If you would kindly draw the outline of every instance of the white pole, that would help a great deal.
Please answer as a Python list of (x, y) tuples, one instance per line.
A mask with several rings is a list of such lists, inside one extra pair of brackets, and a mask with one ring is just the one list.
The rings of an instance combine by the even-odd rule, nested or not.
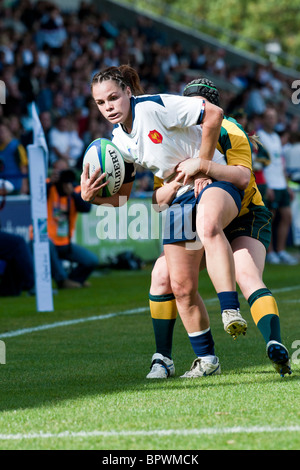
[(33, 227), (33, 247), (35, 274), (35, 282), (37, 311), (41, 312), (54, 311), (51, 271), (49, 244), (47, 228), (47, 205), (46, 182), (46, 172), (48, 157), (48, 151), (42, 127), (38, 117), (34, 103), (32, 103), (33, 132), (34, 134), (33, 145), (27, 146), (29, 162), (29, 176), (31, 200), (31, 211)]

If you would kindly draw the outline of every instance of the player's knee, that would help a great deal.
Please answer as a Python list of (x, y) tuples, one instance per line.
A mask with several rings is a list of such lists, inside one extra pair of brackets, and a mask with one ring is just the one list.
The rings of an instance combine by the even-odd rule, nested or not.
[(197, 291), (197, 287), (193, 285), (193, 283), (188, 281), (187, 279), (173, 279), (171, 282), (172, 291), (177, 301), (182, 302), (180, 303), (190, 304), (191, 300), (194, 296)]
[(155, 263), (151, 275), (151, 285), (150, 292), (160, 292), (170, 293), (171, 291), (170, 279), (167, 264), (166, 262), (159, 260)]
[(204, 245), (209, 242), (222, 233), (222, 229), (215, 218), (208, 216), (202, 219), (199, 225), (200, 227), (200, 238), (202, 242)]

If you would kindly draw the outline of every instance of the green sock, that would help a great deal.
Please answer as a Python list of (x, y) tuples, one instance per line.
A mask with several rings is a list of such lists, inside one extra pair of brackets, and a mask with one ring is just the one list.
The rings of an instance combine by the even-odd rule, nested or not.
[(272, 340), (277, 341), (281, 343), (281, 339), (280, 324), (279, 314), (276, 301), (271, 292), (267, 288), (263, 288), (256, 291), (249, 297), (248, 302), (250, 306), (250, 310), (254, 321), (263, 336), (266, 343)]
[(171, 359), (172, 353), (172, 348), (173, 332), (177, 314), (177, 310), (175, 298), (173, 294), (157, 295), (149, 294), (149, 302), (156, 344), (156, 352)]

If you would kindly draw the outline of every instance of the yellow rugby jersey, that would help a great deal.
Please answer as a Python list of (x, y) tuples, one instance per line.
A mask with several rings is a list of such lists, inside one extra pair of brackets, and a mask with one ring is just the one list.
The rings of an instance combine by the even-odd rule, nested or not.
[(235, 119), (224, 117), (222, 123), (221, 130), (217, 146), (217, 149), (223, 154), (228, 165), (240, 165), (250, 169), (251, 171), (251, 175), (249, 184), (244, 193), (241, 210), (239, 216), (243, 215), (249, 211), (248, 207), (251, 203), (257, 206), (264, 206), (261, 195), (257, 187), (252, 166), (252, 156), (251, 145), (247, 134), (239, 123)]
[[(264, 206), (261, 195), (257, 187), (252, 166), (252, 154), (250, 142), (246, 133), (243, 128), (239, 125), (235, 119), (224, 117), (222, 123), (221, 130), (217, 146), (217, 149), (224, 155), (227, 165), (240, 165), (250, 169), (251, 171), (251, 175), (249, 184), (244, 193), (241, 210), (239, 216), (246, 214), (249, 210), (248, 208), (250, 204), (258, 206)], [(163, 180), (156, 177), (154, 177), (154, 190), (162, 186), (163, 186)]]

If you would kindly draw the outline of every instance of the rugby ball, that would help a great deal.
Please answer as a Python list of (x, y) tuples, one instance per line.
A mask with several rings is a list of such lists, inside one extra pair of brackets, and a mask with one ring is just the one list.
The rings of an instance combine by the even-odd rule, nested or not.
[(94, 172), (101, 168), (101, 173), (106, 173), (106, 177), (104, 181), (108, 181), (108, 185), (99, 191), (99, 196), (106, 197), (111, 196), (117, 193), (123, 184), (125, 173), (125, 166), (123, 157), (117, 146), (107, 139), (103, 138), (98, 138), (92, 142), (87, 148), (84, 154), (83, 161), (83, 167), (89, 162), (89, 177), (91, 177)]

